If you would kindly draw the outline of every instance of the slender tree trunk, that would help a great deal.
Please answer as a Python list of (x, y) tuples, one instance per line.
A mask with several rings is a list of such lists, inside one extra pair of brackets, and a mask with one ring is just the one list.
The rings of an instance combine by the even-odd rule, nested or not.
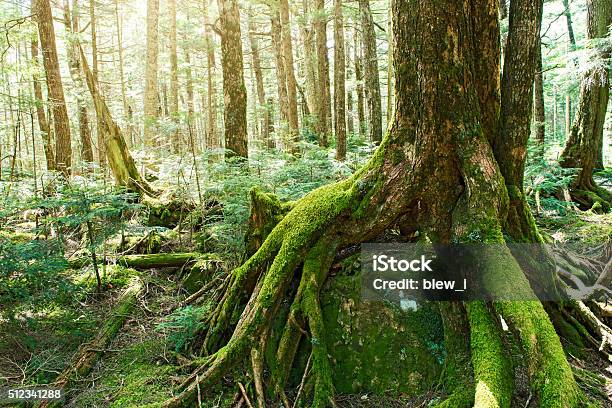
[(132, 127), (127, 98), (126, 85), (124, 67), (123, 40), (122, 20), (120, 16), (119, 7), (119, 0), (115, 0), (114, 3), (115, 19), (117, 39), (117, 46), (119, 62), (119, 70), (121, 86), (121, 90), (122, 102), (126, 133), (127, 133), (126, 142), (130, 147), (134, 143), (132, 131)]
[(530, 133), (533, 102), (533, 87), (536, 67), (542, 15), (542, 0), (512, 0), (510, 4), (510, 22), (507, 49), (504, 61), (503, 75), (501, 87), (501, 113), (499, 131), (493, 142), (493, 147), (501, 172), (504, 177), (510, 200), (509, 214), (506, 227), (514, 239), (520, 242), (539, 242), (540, 238), (534, 225), (524, 194), (523, 182), (528, 138)]
[[(33, 81), (34, 93), (38, 123), (44, 150), (47, 168), (48, 171), (55, 170), (55, 160), (52, 142), (53, 141), (51, 127), (47, 119), (45, 112), (45, 102), (43, 98), (42, 87), (38, 76), (35, 72), (33, 75)], [(36, 36), (31, 43), (31, 50), (32, 58), (36, 66), (39, 66), (38, 38)]]
[(330, 90), (329, 67), (327, 44), (327, 16), (325, 10), (325, 0), (315, 0), (315, 10), (316, 14), (313, 21), (316, 39), (317, 71), (317, 83), (318, 87), (317, 92), (316, 129), (319, 139), (320, 146), (327, 147), (328, 143), (328, 137), (330, 130), (330, 115), (331, 103)]
[(52, 12), (49, 0), (35, 0), (34, 14), (36, 15), (43, 57), (43, 62), (46, 75), (49, 97), (52, 107), (54, 119), (56, 146), (56, 165), (58, 170), (62, 172), (65, 177), (69, 177), (71, 173), (72, 161), (72, 153), (70, 127), (65, 100), (56, 46)]
[(144, 141), (147, 146), (154, 146), (156, 143), (156, 124), (158, 116), (158, 38), (159, 0), (147, 0), (147, 23), (146, 52), (145, 78), (144, 101)]
[(249, 40), (251, 48), (251, 56), (256, 85), (257, 99), (258, 106), (256, 108), (258, 112), (264, 112), (260, 127), (261, 127), (261, 139), (265, 144), (270, 136), (270, 130), (267, 122), (265, 118), (266, 99), (260, 55), (259, 48), (259, 44), (256, 36), (254, 33), (256, 29), (251, 12), (249, 12), (248, 18)]
[(286, 77), (286, 81), (288, 102), (288, 121), (289, 127), (288, 148), (293, 153), (297, 153), (297, 143), (299, 138), (298, 125), (297, 83), (295, 75), (294, 64), (292, 40), (292, 34), (290, 17), (288, 0), (279, 0), (279, 9), (281, 28), (281, 37)]
[(344, 26), (342, 8), (342, 0), (334, 0), (334, 41), (335, 45), (334, 50), (334, 108), (335, 112), (334, 117), (335, 122), (336, 150), (336, 159), (340, 161), (344, 161), (346, 157), (346, 108), (345, 97), (346, 93), (345, 84), (345, 51), (344, 46), (345, 42), (344, 35)]
[(246, 112), (247, 105), (245, 82), (244, 84), (243, 55), (241, 38), (240, 17), (238, 5), (236, 0), (219, 0), (219, 17), (221, 36), (222, 69), (223, 73), (224, 111), (225, 141), (226, 157), (238, 156), (244, 158), (248, 158), (248, 146)]
[[(95, 81), (98, 81), (99, 70), (98, 57), (97, 23), (96, 14), (96, 0), (89, 0), (89, 15), (90, 19), (91, 41), (92, 63), (92, 74)], [(103, 125), (100, 121), (100, 119), (97, 115), (96, 132), (98, 163), (101, 169), (106, 167), (106, 153), (105, 149), (106, 143), (104, 139), (104, 132), (100, 130)]]
[(539, 147), (539, 156), (543, 155), (544, 151), (545, 135), (545, 111), (544, 88), (543, 68), (542, 61), (541, 41), (538, 41), (536, 56), (535, 76), (534, 83), (534, 119), (533, 117), (535, 128), (535, 140)]
[(186, 102), (187, 102), (187, 116), (188, 136), (189, 148), (192, 154), (197, 153), (194, 131), (194, 88), (191, 64), (191, 56), (188, 47), (185, 47), (184, 51), (185, 65), (186, 63), (185, 74)]
[(70, 72), (75, 89), (75, 95), (78, 107), (79, 127), (79, 131), (81, 143), (81, 157), (84, 162), (91, 163), (94, 161), (93, 152), (89, 122), (87, 102), (84, 97), (85, 87), (77, 47), (77, 36), (79, 32), (78, 13), (78, 1), (73, 0), (72, 15), (71, 18), (70, 6), (68, 0), (64, 0), (64, 25), (69, 38), (67, 46), (67, 53), (69, 62)]
[(373, 16), (370, 7), (369, 0), (359, 0), (359, 6), (361, 18), (362, 37), (364, 49), (363, 59), (365, 83), (365, 97), (368, 110), (369, 134), (370, 140), (375, 143), (379, 143), (382, 138), (382, 119), (381, 96), (378, 66), (378, 60), (376, 38)]
[[(353, 98), (353, 87), (348, 85), (346, 92), (346, 100), (347, 122), (347, 133), (353, 135), (355, 134), (353, 105), (354, 105)], [(349, 83), (351, 83), (351, 79), (353, 76), (353, 62), (351, 59), (353, 55), (352, 42), (350, 39), (345, 38), (346, 57), (346, 61), (345, 65), (346, 69), (346, 78)]]
[[(605, 212), (610, 206), (611, 195), (603, 189), (597, 187), (593, 179), (593, 174), (603, 143), (603, 132), (609, 97), (609, 71), (606, 64), (600, 63), (591, 68), (584, 74), (581, 85), (580, 96), (576, 117), (560, 161), (563, 167), (581, 168), (573, 185), (572, 196), (584, 207), (589, 208), (594, 204), (598, 202)], [(587, 0), (587, 35), (590, 40), (606, 37), (608, 31), (608, 27), (612, 22), (612, 5), (607, 0)], [(602, 48), (598, 53), (597, 57), (604, 61), (611, 57), (609, 49)]]
[(309, 0), (302, 0), (302, 33), (304, 53), (305, 77), (306, 98), (310, 115), (316, 114), (317, 98), (317, 65), (315, 39), (315, 35), (313, 25), (313, 19), (310, 8)]
[(272, 43), (274, 51), (276, 66), (277, 88), (280, 112), (279, 122), (284, 122), (288, 121), (288, 99), (286, 83), (286, 76), (285, 63), (282, 50), (281, 29), (280, 19), (278, 11), (271, 7), (271, 31)]
[(366, 133), (367, 127), (365, 117), (365, 106), (363, 86), (363, 73), (362, 50), (359, 33), (357, 27), (357, 21), (353, 21), (354, 27), (354, 31), (353, 35), (354, 41), (354, 50), (355, 75), (357, 99), (358, 127), (360, 137), (364, 138)]
[(569, 0), (563, 0), (564, 12), (566, 19), (567, 29), (568, 35), (568, 39), (571, 46), (571, 50), (573, 51), (575, 49), (576, 43), (573, 27), (571, 9), (570, 10)]
[(393, 89), (394, 85), (393, 78), (393, 49), (392, 28), (392, 11), (393, 10), (389, 9), (388, 18), (388, 30), (387, 37), (388, 41), (387, 64), (387, 114), (386, 121), (387, 125), (391, 122), (392, 118), (393, 110)]
[(207, 146), (214, 149), (222, 146), (219, 138), (219, 133), (217, 129), (217, 93), (215, 80), (216, 76), (215, 45), (211, 33), (208, 10), (211, 0), (203, 0), (204, 37), (206, 45), (207, 71), (207, 110), (208, 116), (207, 127)]
[(173, 131), (172, 136), (172, 146), (174, 153), (179, 153), (181, 150), (180, 129), (179, 120), (179, 100), (178, 67), (177, 44), (177, 32), (176, 19), (177, 15), (176, 0), (168, 0), (168, 10), (170, 22), (169, 38), (170, 44), (170, 103), (169, 107), (171, 119), (176, 127)]

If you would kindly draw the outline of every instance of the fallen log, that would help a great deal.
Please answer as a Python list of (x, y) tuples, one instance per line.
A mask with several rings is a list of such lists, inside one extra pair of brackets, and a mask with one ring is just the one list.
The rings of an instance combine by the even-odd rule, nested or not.
[[(81, 345), (77, 351), (72, 364), (63, 371), (51, 385), (54, 387), (63, 389), (65, 395), (66, 391), (75, 381), (88, 375), (101, 355), (115, 337), (123, 325), (127, 317), (131, 312), (137, 299), (141, 292), (143, 287), (142, 281), (138, 277), (134, 277), (128, 286), (123, 292), (119, 298), (116, 306), (96, 336), (91, 342)], [(65, 406), (65, 401), (44, 400), (38, 406), (38, 408), (47, 408)]]
[[(115, 258), (108, 257), (106, 260), (98, 259), (100, 263), (104, 261), (108, 264), (116, 264), (136, 269), (146, 269), (172, 267), (181, 267), (187, 263), (200, 257), (200, 253), (159, 253), (157, 254), (126, 255)], [(71, 269), (78, 269), (88, 265), (92, 262), (90, 257), (79, 257), (68, 261)]]

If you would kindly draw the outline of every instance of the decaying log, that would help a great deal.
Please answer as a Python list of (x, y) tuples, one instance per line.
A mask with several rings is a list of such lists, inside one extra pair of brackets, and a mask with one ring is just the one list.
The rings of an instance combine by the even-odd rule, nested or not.
[[(173, 267), (181, 267), (191, 261), (195, 260), (202, 255), (198, 253), (161, 253), (157, 254), (127, 255), (116, 258), (107, 258), (106, 263), (115, 263), (122, 266), (138, 269), (147, 269)], [(69, 260), (69, 266), (74, 269), (82, 268), (91, 262), (91, 258), (87, 257), (83, 257), (75, 259)]]

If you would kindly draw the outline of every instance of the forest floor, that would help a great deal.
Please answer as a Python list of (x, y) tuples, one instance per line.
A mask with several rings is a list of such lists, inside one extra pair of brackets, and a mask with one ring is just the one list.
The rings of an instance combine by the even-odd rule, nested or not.
[[(118, 333), (89, 374), (77, 380), (68, 393), (70, 407), (140, 407), (146, 404), (161, 402), (169, 396), (169, 391), (180, 383), (183, 375), (178, 368), (187, 360), (181, 354), (194, 331), (189, 314), (177, 315), (170, 314), (187, 295), (182, 282), (180, 270), (170, 268), (138, 271), (118, 266), (108, 266), (105, 271), (105, 286), (102, 294), (95, 294), (95, 283), (89, 266), (72, 272), (72, 279), (82, 282), (91, 289), (86, 295), (57, 300), (55, 307), (47, 307), (43, 310), (22, 311), (14, 322), (0, 321), (0, 372), (6, 384), (46, 384), (68, 366), (80, 344), (93, 337), (115, 305), (115, 300), (122, 289), (135, 274), (143, 280), (143, 289), (133, 310)], [(556, 241), (574, 245), (577, 250), (585, 250), (612, 237), (612, 215), (592, 214), (588, 212), (564, 217), (539, 216), (537, 220), (542, 232)], [(612, 394), (612, 369), (609, 362), (602, 360), (595, 350), (582, 350), (579, 357), (573, 354), (574, 350), (568, 347), (566, 351), (582, 389), (603, 407), (609, 407)], [(433, 389), (418, 396), (377, 395), (368, 393), (337, 395), (338, 407), (426, 407), (444, 397)], [(215, 389), (202, 390), (202, 407), (235, 407), (237, 382), (246, 385), (247, 392), (252, 392), (248, 373), (238, 369)]]

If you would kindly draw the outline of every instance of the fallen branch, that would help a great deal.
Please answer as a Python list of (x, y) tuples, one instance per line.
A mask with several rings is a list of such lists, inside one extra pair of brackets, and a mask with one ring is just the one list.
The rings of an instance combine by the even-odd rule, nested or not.
[[(125, 255), (114, 259), (109, 257), (105, 260), (107, 264), (113, 264), (115, 263), (119, 265), (137, 269), (148, 269), (170, 267), (180, 267), (193, 260), (197, 259), (202, 254), (196, 253), (159, 253), (160, 254)], [(91, 257), (83, 257), (74, 259), (68, 261), (70, 268), (75, 269), (81, 268), (91, 263)], [(99, 262), (104, 262), (100, 258)]]

